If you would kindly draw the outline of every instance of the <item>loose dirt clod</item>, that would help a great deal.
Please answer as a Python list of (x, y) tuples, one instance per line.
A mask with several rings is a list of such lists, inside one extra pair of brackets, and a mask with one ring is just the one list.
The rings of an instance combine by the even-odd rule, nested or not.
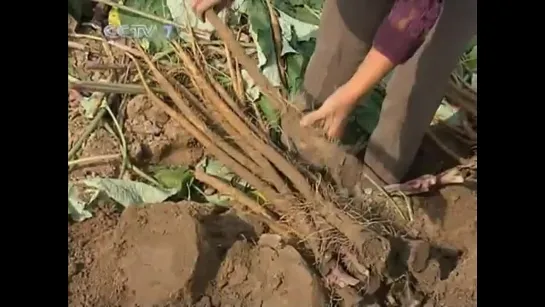
[(185, 289), (189, 280), (193, 276), (201, 248), (206, 253), (207, 245), (202, 245), (199, 237), (201, 233), (200, 226), (191, 215), (190, 206), (166, 204), (141, 208), (131, 207), (124, 211), (116, 226), (104, 234), (100, 241), (91, 241), (83, 246), (84, 250), (91, 250), (96, 254), (79, 256), (74, 248), (71, 261), (81, 266), (80, 271), (72, 275), (69, 290), (69, 302), (74, 305), (93, 306), (151, 306), (155, 304), (163, 305), (175, 296), (188, 297), (189, 295)]
[(228, 252), (216, 278), (216, 286), (212, 291), (212, 302), (214, 306), (236, 305), (243, 301), (245, 306), (262, 306), (266, 307), (289, 306), (297, 307), (302, 306), (324, 306), (327, 301), (320, 282), (317, 277), (310, 269), (299, 253), (290, 245), (272, 247), (268, 245), (259, 245), (255, 246), (246, 242), (239, 241), (234, 244)]

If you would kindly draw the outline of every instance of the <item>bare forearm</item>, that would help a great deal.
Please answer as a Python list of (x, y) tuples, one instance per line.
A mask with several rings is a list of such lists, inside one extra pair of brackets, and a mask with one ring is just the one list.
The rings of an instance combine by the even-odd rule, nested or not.
[(358, 68), (356, 72), (346, 85), (347, 89), (351, 94), (355, 100), (364, 95), (368, 92), (389, 72), (394, 68), (394, 63), (387, 57), (373, 47), (369, 52)]

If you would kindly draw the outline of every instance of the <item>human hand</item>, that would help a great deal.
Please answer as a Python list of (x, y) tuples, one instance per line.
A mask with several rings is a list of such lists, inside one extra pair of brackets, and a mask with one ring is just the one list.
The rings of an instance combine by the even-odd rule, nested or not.
[(192, 0), (192, 2), (191, 6), (196, 15), (202, 20), (204, 20), (204, 14), (207, 10), (212, 8), (217, 12), (221, 11), (232, 3), (232, 0)]
[(329, 97), (319, 109), (303, 117), (301, 121), (301, 126), (308, 126), (319, 120), (324, 120), (324, 127), (329, 137), (341, 137), (346, 126), (346, 121), (349, 114), (355, 106), (358, 99), (373, 89), (373, 88), (387, 73), (393, 69), (394, 65), (392, 61), (374, 48), (371, 49), (363, 61), (359, 66), (356, 72), (349, 81), (339, 88)]
[(329, 138), (341, 138), (347, 123), (348, 116), (355, 106), (358, 96), (353, 94), (353, 91), (345, 85), (337, 89), (333, 94), (329, 96), (320, 108), (304, 116), (300, 122), (301, 126), (306, 127), (311, 125), (320, 120), (323, 120), (323, 127)]

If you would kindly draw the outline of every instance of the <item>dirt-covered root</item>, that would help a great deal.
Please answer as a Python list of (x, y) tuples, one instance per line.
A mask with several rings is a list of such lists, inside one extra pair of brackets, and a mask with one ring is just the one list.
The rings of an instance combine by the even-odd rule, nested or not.
[[(375, 233), (370, 241), (365, 227), (334, 204), (329, 196), (336, 194), (326, 190), (325, 185), (321, 185), (304, 176), (297, 165), (298, 161), (289, 161), (270, 140), (264, 140), (252, 131), (255, 127), (246, 125), (245, 121), (229, 108), (230, 104), (208, 82), (213, 78), (200, 71), (189, 55), (180, 46), (175, 46), (176, 52), (190, 70), (197, 85), (202, 85), (202, 96), (208, 103), (204, 105), (214, 116), (197, 112), (199, 108), (195, 107), (172, 86), (143, 51), (141, 55), (159, 84), (182, 112), (178, 113), (150, 90), (146, 83), (143, 83), (151, 100), (173, 118), (179, 122), (182, 127), (196, 138), (206, 149), (231, 170), (263, 194), (268, 201), (268, 210), (273, 214), (268, 214), (259, 209), (259, 204), (252, 200), (250, 205), (247, 198), (243, 200), (237, 193), (226, 192), (254, 213), (262, 216), (271, 229), (288, 228), (311, 251), (321, 275), (325, 278), (334, 272), (336, 259), (342, 259), (345, 268), (359, 280), (358, 287), (364, 287), (368, 293), (376, 291), (381, 283), (385, 259), (390, 251), (387, 239)], [(379, 256), (366, 257), (369, 243), (374, 249), (377, 239), (382, 247), (376, 250)], [(139, 63), (135, 60), (141, 79), (145, 80)], [(251, 151), (246, 151), (237, 144), (241, 143), (250, 146)], [(290, 181), (278, 183), (281, 174)], [(223, 190), (221, 186), (208, 182), (217, 190)], [(342, 287), (346, 286), (344, 282), (331, 285)], [(277, 227), (281, 220), (285, 227)], [(300, 206), (303, 202), (313, 206)], [(244, 211), (234, 205), (238, 212)], [(260, 163), (264, 158), (268, 163)], [(230, 140), (238, 141), (234, 145)], [(209, 127), (208, 122), (214, 123)]]
[[(177, 44), (173, 44), (175, 52), (187, 69), (202, 102), (180, 84), (181, 92), (165, 77), (142, 49), (136, 55), (142, 58), (153, 75), (153, 78), (173, 102), (178, 110), (174, 109), (150, 89), (139, 62), (131, 55), (147, 93), (153, 103), (179, 123), (181, 127), (195, 138), (213, 156), (264, 196), (265, 201), (260, 202), (245, 196), (231, 187), (205, 180), (202, 172), (196, 171), (197, 178), (218, 190), (233, 197), (232, 207), (241, 215), (248, 210), (259, 216), (269, 229), (283, 236), (286, 242), (295, 244), (302, 241), (301, 251), (309, 252), (319, 273), (340, 296), (345, 289), (356, 293), (362, 289), (368, 294), (373, 294), (383, 286), (392, 282), (388, 272), (390, 265), (386, 265), (386, 261), (394, 251), (390, 239), (371, 230), (343, 210), (351, 201), (336, 198), (338, 190), (331, 191), (328, 184), (317, 174), (309, 174), (309, 170), (303, 170), (304, 161), (288, 158), (272, 140), (262, 137), (268, 133), (258, 129), (256, 125), (243, 116), (239, 107), (208, 71), (196, 62), (200, 61), (200, 56), (194, 56)], [(345, 170), (337, 173), (353, 180), (363, 173), (355, 157), (345, 154), (331, 158), (337, 169)], [(275, 106), (281, 105), (283, 113), (291, 116), (291, 123), (297, 123), (299, 115), (295, 109), (287, 106), (287, 102), (275, 95), (269, 95)], [(406, 258), (398, 261), (402, 271), (408, 272), (411, 265)], [(314, 132), (309, 132), (307, 136), (322, 137)], [(257, 81), (264, 76), (250, 75)], [(403, 250), (406, 255), (413, 249), (409, 247)], [(363, 298), (356, 294), (355, 302)], [(349, 159), (354, 165), (346, 164)], [(422, 257), (427, 260), (427, 253)]]
[(283, 245), (278, 235), (266, 234), (258, 236), (253, 227), (233, 214), (216, 214), (210, 209), (188, 202), (176, 203), (167, 203), (127, 208), (119, 218), (104, 215), (82, 223), (72, 225), (69, 229), (69, 305), (74, 306), (205, 306), (213, 307), (230, 306), (325, 306), (329, 299), (320, 279), (315, 275), (297, 251), (289, 245)]
[(365, 172), (365, 165), (354, 155), (349, 153), (338, 145), (327, 140), (322, 133), (311, 127), (301, 127), (299, 123), (300, 121), (300, 114), (295, 108), (289, 108), (283, 113), (281, 118), (282, 130), (283, 131), (282, 140), (292, 154), (301, 162), (312, 167), (316, 167), (325, 169), (337, 187), (341, 187), (346, 189), (343, 194), (347, 193), (352, 195), (357, 194), (361, 182), (368, 182), (364, 176)]

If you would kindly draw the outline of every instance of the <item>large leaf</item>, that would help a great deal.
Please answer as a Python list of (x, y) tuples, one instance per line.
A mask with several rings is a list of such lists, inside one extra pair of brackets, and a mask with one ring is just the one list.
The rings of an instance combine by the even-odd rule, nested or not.
[(315, 47), (315, 39), (307, 40), (299, 40), (295, 34), (292, 38), (292, 45), (297, 49), (297, 53), (291, 53), (286, 56), (286, 69), (288, 88), (289, 93), (292, 98), (301, 88), (303, 81), (305, 72), (309, 61), (311, 56), (314, 51)]
[(317, 25), (319, 24), (319, 18), (320, 12), (324, 1), (318, 0), (275, 0), (274, 5), (277, 9), (298, 20), (302, 22)]
[(267, 7), (263, 0), (246, 0), (247, 5), (245, 7), (248, 11), (251, 36), (256, 44), (258, 59), (258, 64), (264, 74), (274, 86), (280, 86), (281, 84), (276, 58), (275, 47), (270, 19)]
[(93, 13), (92, 4), (90, 0), (68, 0), (68, 12), (76, 21), (81, 22), (81, 21), (84, 16), (87, 17), (91, 17)]
[(355, 144), (361, 137), (370, 135), (378, 123), (379, 118), (382, 105), (383, 97), (380, 91), (376, 90), (373, 90), (362, 105), (358, 105), (354, 111), (347, 128), (345, 137), (343, 139), (343, 143), (348, 144)]
[[(279, 75), (277, 59), (273, 37), (271, 22), (267, 5), (263, 0), (240, 0), (235, 2), (234, 6), (239, 12), (247, 14), (250, 27), (250, 33), (256, 45), (258, 60), (258, 64), (264, 74), (274, 86), (281, 86), (281, 80)], [(292, 15), (285, 13), (281, 8), (276, 7), (279, 16), (278, 20), (281, 28), (282, 36), (281, 56), (292, 53), (298, 53), (297, 41), (307, 41), (315, 37), (315, 33), (317, 29), (317, 25), (312, 23), (302, 21)], [(254, 86), (249, 86), (248, 89), (254, 93), (249, 95), (254, 101), (258, 99), (255, 94)]]
[[(281, 27), (282, 37), (281, 56), (286, 59), (287, 86), (291, 97), (299, 90), (306, 65), (314, 49), (314, 42), (310, 40), (315, 37), (317, 29), (317, 20), (297, 19), (298, 13), (290, 9), (289, 2), (274, 2), (278, 15), (278, 21)], [(234, 8), (239, 12), (248, 14), (250, 27), (250, 33), (256, 45), (259, 66), (264, 76), (270, 81), (273, 86), (282, 86), (278, 68), (277, 56), (274, 43), (271, 22), (267, 5), (263, 0), (235, 1)], [(268, 122), (273, 128), (278, 126), (278, 116), (266, 98), (262, 96), (253, 81), (248, 76), (244, 70), (242, 74), (246, 84), (246, 93), (249, 99), (257, 104)], [(305, 6), (310, 4), (300, 1), (298, 5)], [(311, 19), (316, 17), (310, 14)], [(289, 11), (287, 14), (284, 10)]]
[(153, 177), (166, 188), (178, 191), (177, 192), (177, 195), (184, 196), (184, 197), (188, 195), (188, 186), (191, 185), (194, 178), (192, 172), (186, 167), (180, 166), (182, 167), (157, 167), (153, 169)]
[(149, 203), (159, 203), (165, 201), (171, 196), (178, 192), (176, 189), (160, 189), (140, 182), (117, 179), (103, 178), (94, 178), (83, 181), (85, 185), (92, 187), (104, 193), (109, 197), (125, 207), (132, 205), (139, 205)]
[[(169, 45), (167, 36), (167, 32), (164, 28), (165, 24), (125, 11), (121, 10), (120, 9), (119, 14), (120, 23), (123, 25), (143, 25), (152, 27), (157, 30), (154, 31), (152, 36), (145, 39), (143, 45), (147, 45), (148, 41), (150, 51), (155, 52), (165, 50)], [(169, 9), (165, 0), (125, 0), (124, 4), (129, 7), (133, 8), (145, 13), (160, 17), (164, 19), (171, 20), (171, 17)]]
[(271, 127), (271, 128), (276, 129), (280, 127), (279, 124), (280, 117), (279, 114), (276, 109), (274, 109), (268, 98), (262, 95), (255, 103), (257, 104), (259, 108), (262, 112), (267, 122)]

